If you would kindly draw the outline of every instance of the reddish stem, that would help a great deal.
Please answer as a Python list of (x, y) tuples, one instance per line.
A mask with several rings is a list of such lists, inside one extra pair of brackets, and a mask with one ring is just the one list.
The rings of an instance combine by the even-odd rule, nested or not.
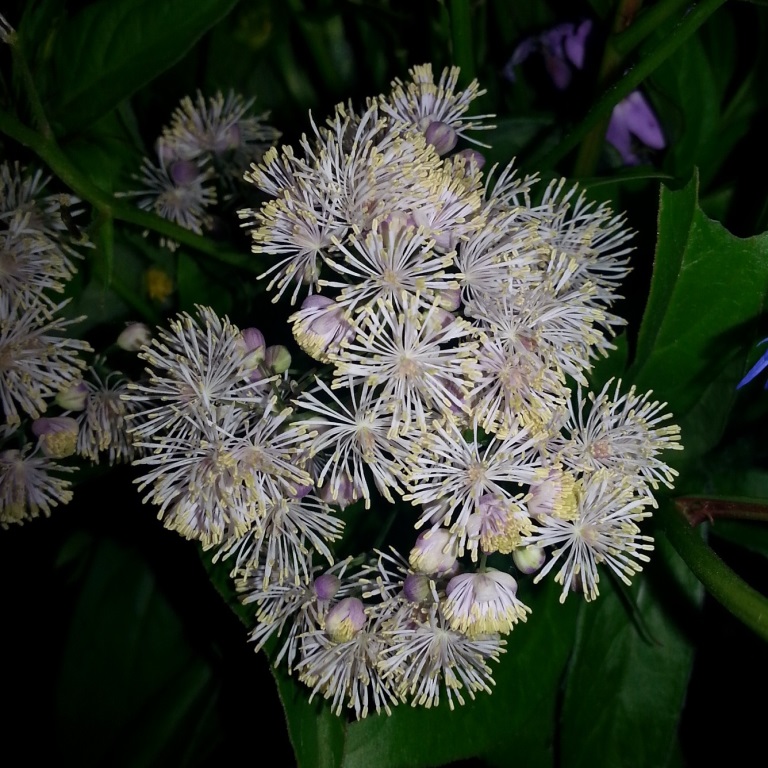
[(749, 520), (763, 522), (768, 522), (768, 504), (763, 504), (751, 502), (700, 497), (682, 497), (675, 500), (675, 504), (687, 519), (690, 525), (694, 527), (705, 521), (713, 522), (717, 519)]

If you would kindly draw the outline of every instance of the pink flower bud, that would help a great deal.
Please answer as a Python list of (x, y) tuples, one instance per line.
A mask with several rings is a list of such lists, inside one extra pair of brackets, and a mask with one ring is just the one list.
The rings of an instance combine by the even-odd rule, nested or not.
[(364, 627), (367, 619), (362, 601), (354, 596), (343, 599), (329, 610), (325, 618), (325, 629), (330, 638), (337, 643), (349, 641)]
[(425, 135), (427, 142), (433, 146), (439, 155), (444, 155), (451, 151), (456, 146), (458, 138), (455, 130), (445, 123), (438, 121), (433, 121), (426, 127)]
[(478, 151), (470, 148), (467, 148), (457, 153), (455, 157), (463, 157), (468, 166), (474, 164), (478, 170), (482, 169), (486, 163), (486, 159), (484, 155)]
[(409, 555), (409, 564), (414, 571), (425, 574), (435, 574), (449, 571), (455, 564), (457, 557), (457, 546), (456, 537), (443, 528), (429, 530), (419, 535), (415, 544)]
[(325, 573), (314, 580), (313, 588), (319, 600), (326, 601), (333, 599), (339, 590), (341, 583), (339, 578), (333, 574), (329, 573)]
[(170, 165), (169, 174), (175, 185), (180, 186), (185, 186), (190, 184), (198, 178), (200, 171), (196, 163), (190, 160), (177, 160)]
[(64, 416), (48, 418), (44, 417), (34, 420), (32, 424), (32, 431), (38, 438), (38, 443), (42, 451), (47, 457), (59, 459), (73, 455), (76, 451), (78, 432), (78, 422), (73, 418)]
[(418, 604), (426, 602), (431, 600), (432, 594), (429, 577), (423, 574), (411, 574), (404, 579), (403, 588), (403, 594), (409, 602)]
[(324, 363), (330, 362), (329, 353), (339, 352), (341, 342), (354, 336), (354, 329), (344, 317), (344, 311), (333, 299), (313, 293), (303, 301), (301, 309), (289, 318), (293, 326), (293, 334), (300, 347), (312, 358)]

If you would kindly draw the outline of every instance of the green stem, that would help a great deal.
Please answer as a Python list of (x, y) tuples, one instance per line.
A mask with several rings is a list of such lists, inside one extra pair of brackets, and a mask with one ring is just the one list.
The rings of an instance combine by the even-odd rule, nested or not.
[[(623, 58), (616, 50), (613, 44), (615, 36), (631, 25), (642, 4), (642, 0), (620, 0), (616, 9), (611, 35), (606, 42), (597, 80), (598, 86), (602, 89), (613, 79), (623, 63)], [(574, 168), (574, 177), (584, 177), (593, 175), (597, 167), (609, 121), (609, 116), (605, 116), (595, 124), (582, 140)]]
[(679, 21), (676, 29), (661, 39), (655, 48), (628, 70), (622, 78), (604, 92), (582, 121), (560, 140), (554, 149), (534, 151), (526, 159), (525, 168), (546, 168), (553, 167), (575, 147), (595, 125), (608, 116), (615, 105), (627, 96), (686, 42), (696, 31), (726, 0), (703, 0)]
[(19, 40), (18, 34), (14, 32), (9, 38), (14, 68), (21, 78), (24, 92), (28, 100), (33, 121), (45, 138), (51, 140), (53, 136), (53, 132), (48, 121), (33, 78)]
[(72, 164), (53, 139), (49, 138), (31, 129), (9, 114), (0, 110), (0, 131), (31, 150), (49, 167), (52, 172), (80, 198), (90, 203), (99, 215), (132, 224), (157, 233), (220, 261), (257, 273), (264, 269), (255, 256), (223, 251), (211, 240), (188, 230), (149, 212), (144, 211), (105, 192), (94, 184)]
[(630, 26), (621, 31), (617, 31), (616, 35), (613, 39), (613, 47), (620, 56), (624, 58), (639, 45), (652, 33), (674, 15), (690, 5), (690, 0), (664, 0), (642, 11)]
[(719, 602), (732, 614), (768, 642), (768, 600), (737, 576), (706, 544), (698, 533), (686, 520), (683, 514), (670, 503), (660, 505), (657, 515), (670, 542), (689, 568), (714, 598)]
[(450, 0), (450, 11), (451, 33), (454, 64), (461, 69), (461, 82), (467, 84), (476, 77), (473, 49), (472, 26), (469, 0)]

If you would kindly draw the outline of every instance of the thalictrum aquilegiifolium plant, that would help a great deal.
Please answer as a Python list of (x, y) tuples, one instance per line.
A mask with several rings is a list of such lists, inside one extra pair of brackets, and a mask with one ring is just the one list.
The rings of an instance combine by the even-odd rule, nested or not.
[(41, 655), (44, 623), (33, 607), (43, 588), (55, 600), (56, 646), (45, 691), (19, 691), (24, 704), (36, 696), (56, 737), (36, 750), (85, 765), (206, 765), (247, 755), (248, 728), (269, 729), (284, 760), (306, 766), (635, 765), (693, 764), (702, 751), (691, 729), (710, 713), (696, 703), (698, 668), (723, 641), (711, 611), (721, 609), (744, 647), (762, 650), (768, 627), (759, 566), (768, 552), (764, 430), (768, 401), (753, 383), (767, 363), (755, 357), (768, 289), (767, 200), (743, 186), (741, 169), (762, 149), (758, 118), (768, 106), (761, 85), (768, 17), (759, 3), (602, 0), (570, 6), (543, 1), (512, 10), (503, 2), (373, 3), (95, 0), (12, 3), (0, 19), (0, 531), (3, 573), (20, 632), (10, 651), (30, 660)]

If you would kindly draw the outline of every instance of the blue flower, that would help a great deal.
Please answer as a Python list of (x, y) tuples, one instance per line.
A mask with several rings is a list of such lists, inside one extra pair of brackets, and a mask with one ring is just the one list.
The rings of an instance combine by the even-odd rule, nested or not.
[[(768, 368), (768, 350), (767, 350), (738, 384), (736, 388), (738, 390), (739, 389), (751, 381), (766, 368)], [(758, 346), (767, 342), (768, 342), (768, 337), (759, 342)], [(763, 387), (768, 390), (768, 379)]]

